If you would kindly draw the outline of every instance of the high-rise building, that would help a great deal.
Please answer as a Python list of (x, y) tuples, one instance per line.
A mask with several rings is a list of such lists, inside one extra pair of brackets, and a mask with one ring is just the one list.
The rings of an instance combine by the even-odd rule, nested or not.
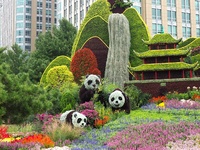
[(35, 41), (37, 37), (40, 33), (43, 33), (51, 29), (51, 28), (57, 21), (55, 15), (56, 17), (56, 13), (57, 7), (56, 0), (3, 0), (2, 3), (2, 26), (2, 46), (7, 46), (9, 47), (16, 43), (24, 50), (28, 51), (32, 51), (35, 50)]
[[(165, 32), (169, 33), (175, 38), (181, 38), (185, 39), (189, 37), (200, 37), (200, 0), (130, 0), (130, 2), (133, 2), (133, 6), (139, 13), (147, 25), (150, 33), (152, 35), (162, 32), (163, 29), (164, 31)], [(76, 27), (79, 28), (82, 21), (85, 16), (86, 13), (91, 4), (97, 0), (64, 0), (64, 17)]]
[(97, 0), (64, 0), (64, 17), (72, 24), (78, 29), (79, 29), (80, 25), (86, 14), (86, 13), (88, 10), (91, 4)]

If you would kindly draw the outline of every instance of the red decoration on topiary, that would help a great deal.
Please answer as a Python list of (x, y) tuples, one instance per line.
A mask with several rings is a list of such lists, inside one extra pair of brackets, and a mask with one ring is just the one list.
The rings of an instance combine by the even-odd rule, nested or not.
[(84, 48), (76, 51), (76, 52), (72, 58), (71, 64), (70, 65), (70, 69), (74, 76), (74, 80), (77, 82), (80, 82), (81, 77), (86, 75), (88, 74), (92, 74), (101, 75), (101, 73), (99, 69), (98, 68), (97, 60), (96, 57), (92, 51), (88, 48)]

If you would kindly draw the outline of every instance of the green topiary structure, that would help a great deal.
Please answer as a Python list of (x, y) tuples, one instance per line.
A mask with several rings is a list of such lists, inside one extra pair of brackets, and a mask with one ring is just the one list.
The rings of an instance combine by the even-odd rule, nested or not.
[(48, 65), (43, 74), (40, 80), (40, 84), (42, 84), (46, 85), (47, 81), (46, 80), (46, 76), (49, 70), (54, 67), (56, 66), (67, 65), (65, 66), (69, 67), (71, 62), (71, 58), (70, 58), (66, 56), (59, 56), (57, 57)]
[(187, 39), (186, 40), (181, 42), (178, 44), (178, 48), (179, 48), (183, 47), (189, 44), (195, 40), (196, 38), (191, 37)]
[[(82, 47), (78, 47), (79, 43), (79, 42), (83, 43), (85, 42), (81, 42), (82, 39), (80, 38), (83, 30), (90, 19), (96, 16), (101, 16), (106, 23), (108, 19), (108, 17), (111, 13), (110, 8), (110, 3), (106, 0), (98, 0), (92, 4), (87, 13), (85, 17), (77, 34), (72, 48), (72, 56), (74, 55), (75, 51), (81, 48)], [(99, 33), (103, 32), (103, 30), (99, 30), (97, 27), (98, 34)], [(99, 28), (101, 25), (102, 24), (99, 24)]]
[(132, 67), (140, 65), (142, 63), (140, 59), (138, 59), (132, 51), (132, 50), (136, 50), (138, 52), (143, 52), (148, 50), (148, 46), (141, 40), (149, 40), (150, 36), (149, 31), (148, 33), (148, 28), (147, 26), (141, 17), (140, 14), (138, 14), (137, 10), (133, 8), (128, 8), (122, 13), (125, 15), (129, 22), (130, 31), (131, 35), (131, 40), (130, 55), (129, 60)]
[(196, 47), (200, 46), (200, 38), (197, 38), (191, 42), (187, 45), (183, 47), (179, 48), (183, 50), (186, 49), (192, 49)]

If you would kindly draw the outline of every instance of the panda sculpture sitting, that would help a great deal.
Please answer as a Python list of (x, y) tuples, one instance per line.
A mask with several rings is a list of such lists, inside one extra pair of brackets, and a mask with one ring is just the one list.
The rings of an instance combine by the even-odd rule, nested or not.
[(79, 93), (80, 102), (81, 104), (87, 102), (89, 102), (94, 95), (97, 90), (98, 92), (98, 88), (100, 84), (100, 77), (98, 75), (90, 74), (91, 75), (87, 75), (85, 81), (84, 79), (84, 83), (81, 87)]
[(74, 110), (69, 110), (65, 112), (60, 116), (60, 121), (62, 122), (66, 122), (67, 124), (71, 124), (73, 128), (74, 127), (77, 127), (82, 128), (86, 126), (87, 124), (87, 117), (84, 115)]
[(109, 96), (108, 102), (109, 100), (109, 104), (111, 107), (113, 112), (117, 110), (121, 110), (119, 111), (123, 110), (127, 113), (129, 114), (130, 112), (130, 104), (129, 97), (125, 95), (126, 94), (119, 89), (115, 89)]

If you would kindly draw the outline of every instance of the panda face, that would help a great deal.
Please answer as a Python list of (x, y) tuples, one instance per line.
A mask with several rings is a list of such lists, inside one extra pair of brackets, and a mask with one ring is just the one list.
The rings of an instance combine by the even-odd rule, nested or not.
[(84, 115), (78, 112), (74, 112), (72, 116), (72, 123), (74, 127), (78, 127), (82, 128), (86, 126), (87, 122), (87, 117)]
[(123, 94), (120, 90), (115, 90), (117, 91), (112, 92), (109, 97), (109, 104), (112, 106), (110, 107), (117, 108), (121, 108), (125, 103), (125, 98)]
[(94, 90), (98, 89), (98, 88), (100, 84), (100, 79), (97, 75), (89, 74), (91, 75), (87, 76), (84, 82), (85, 88), (89, 90)]

